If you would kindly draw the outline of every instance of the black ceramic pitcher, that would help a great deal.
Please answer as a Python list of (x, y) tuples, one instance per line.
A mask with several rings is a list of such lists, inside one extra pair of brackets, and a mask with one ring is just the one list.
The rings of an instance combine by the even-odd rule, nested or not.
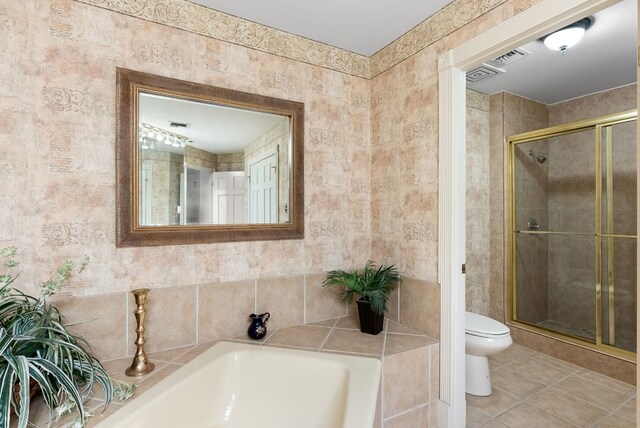
[(259, 340), (263, 338), (267, 334), (267, 329), (266, 324), (271, 314), (267, 312), (259, 315), (253, 313), (248, 317), (252, 319), (251, 324), (248, 329), (248, 334), (252, 339)]

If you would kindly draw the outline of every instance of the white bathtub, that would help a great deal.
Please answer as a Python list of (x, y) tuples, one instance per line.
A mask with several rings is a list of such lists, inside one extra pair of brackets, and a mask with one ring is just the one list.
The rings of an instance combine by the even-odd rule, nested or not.
[(364, 428), (373, 426), (381, 368), (380, 361), (376, 359), (287, 349), (228, 342), (221, 341), (100, 423), (97, 428), (121, 427), (126, 428), (294, 428)]

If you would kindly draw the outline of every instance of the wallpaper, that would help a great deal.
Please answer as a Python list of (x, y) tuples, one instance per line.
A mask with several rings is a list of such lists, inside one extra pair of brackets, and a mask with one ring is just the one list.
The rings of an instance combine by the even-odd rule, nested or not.
[[(442, 9), (369, 58), (355, 53), (249, 21), (182, 0), (74, 0), (204, 36), (315, 65), (359, 77), (372, 78), (406, 59), (500, 5), (507, 0), (457, 0)], [(518, 13), (530, 6), (538, 0), (517, 0), (513, 2), (513, 12)], [(157, 56), (153, 49), (143, 49), (141, 53), (151, 56)]]

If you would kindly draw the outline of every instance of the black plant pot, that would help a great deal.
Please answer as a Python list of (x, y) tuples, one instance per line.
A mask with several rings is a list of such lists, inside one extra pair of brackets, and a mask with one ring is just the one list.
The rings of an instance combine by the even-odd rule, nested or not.
[(370, 302), (361, 299), (357, 300), (358, 310), (361, 332), (366, 334), (377, 335), (383, 330), (384, 315), (376, 313), (372, 310)]

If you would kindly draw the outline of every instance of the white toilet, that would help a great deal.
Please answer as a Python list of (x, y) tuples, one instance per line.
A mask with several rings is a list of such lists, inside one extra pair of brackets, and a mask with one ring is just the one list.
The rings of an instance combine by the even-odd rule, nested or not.
[(493, 319), (474, 313), (466, 312), (465, 327), (465, 342), (466, 364), (465, 370), (466, 376), (466, 392), (473, 395), (480, 396), (487, 396), (492, 394), (489, 366), (487, 356), (492, 355), (505, 350), (512, 344), (509, 327)]

